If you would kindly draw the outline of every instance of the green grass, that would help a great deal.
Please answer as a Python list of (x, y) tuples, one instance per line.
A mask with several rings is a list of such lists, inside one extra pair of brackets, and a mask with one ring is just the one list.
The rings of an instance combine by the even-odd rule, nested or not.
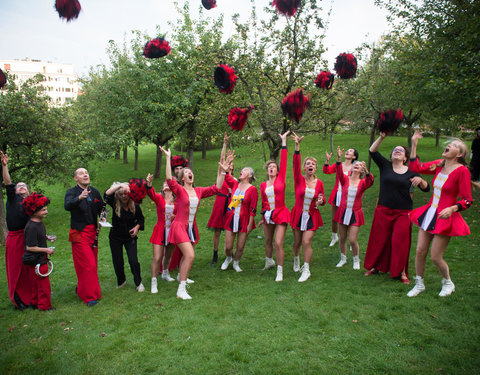
[[(106, 230), (100, 235), (99, 274), (103, 298), (95, 308), (87, 308), (74, 294), (76, 279), (68, 241), (69, 215), (63, 208), (64, 186), (42, 186), (52, 201), (46, 222), (47, 232), (57, 234), (56, 252), (53, 258), (55, 269), (51, 276), (53, 312), (15, 311), (8, 298), (2, 248), (0, 263), (0, 371), (5, 374), (44, 373), (68, 373), (261, 374), (477, 374), (480, 367), (480, 327), (479, 216), (477, 204), (463, 214), (473, 233), (469, 237), (452, 239), (445, 255), (458, 291), (448, 298), (438, 298), (441, 277), (429, 259), (425, 277), (427, 291), (413, 300), (405, 297), (409, 288), (383, 274), (365, 278), (362, 271), (353, 271), (350, 253), (348, 266), (337, 270), (338, 248), (329, 248), (330, 232), (330, 207), (320, 209), (326, 226), (318, 230), (313, 244), (314, 256), (311, 266), (312, 278), (301, 285), (292, 270), (292, 234), (289, 230), (285, 239), (286, 257), (283, 283), (274, 283), (275, 270), (263, 271), (264, 252), (263, 233), (256, 229), (249, 238), (241, 264), (244, 272), (239, 274), (210, 267), (212, 233), (205, 229), (213, 204), (213, 198), (202, 201), (197, 217), (201, 239), (196, 249), (196, 258), (190, 275), (196, 282), (189, 290), (193, 301), (181, 301), (175, 298), (177, 284), (160, 282), (158, 295), (150, 294), (150, 265), (152, 254), (149, 238), (156, 220), (155, 205), (147, 198), (143, 204), (147, 230), (140, 235), (138, 251), (146, 293), (136, 293), (126, 258), (127, 286), (117, 291)], [(140, 148), (140, 172), (133, 171), (133, 160), (127, 165), (114, 161), (92, 167), (92, 185), (103, 191), (114, 181), (144, 176), (153, 170), (155, 150), (152, 145)], [(236, 170), (248, 165), (257, 169), (257, 187), (264, 178), (261, 143), (237, 148)], [(219, 150), (211, 150), (204, 161), (195, 155), (196, 182), (200, 187), (214, 183)], [(360, 230), (359, 241), (363, 260), (378, 190), (377, 184), (366, 192), (364, 199), (366, 225)], [(303, 156), (314, 156), (323, 164), (328, 141), (311, 136), (302, 141)], [(341, 135), (334, 140), (344, 147), (357, 147), (363, 160), (367, 157), (368, 137), (359, 135)], [(421, 140), (420, 154), (425, 160), (439, 157), (441, 150), (435, 148), (433, 138)], [(293, 206), (292, 158), (293, 145), (289, 144), (287, 206)], [(387, 138), (380, 150), (386, 155), (395, 145), (405, 143), (403, 138)], [(414, 230), (409, 272), (414, 276), (414, 258), (417, 230)], [(335, 176), (320, 174), (329, 195)], [(415, 207), (429, 200), (430, 195), (416, 192)], [(154, 187), (160, 187), (161, 181), (157, 180)], [(371, 171), (378, 177), (376, 166)]]

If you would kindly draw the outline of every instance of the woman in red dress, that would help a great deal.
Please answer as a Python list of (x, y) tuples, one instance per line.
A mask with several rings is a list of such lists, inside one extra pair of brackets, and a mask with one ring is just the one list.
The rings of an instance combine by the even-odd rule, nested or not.
[(336, 165), (339, 182), (342, 186), (342, 194), (340, 203), (334, 219), (339, 225), (339, 240), (341, 256), (341, 260), (336, 267), (342, 267), (346, 262), (346, 246), (347, 236), (350, 243), (353, 256), (353, 269), (360, 270), (359, 249), (357, 238), (360, 226), (364, 225), (364, 217), (362, 209), (362, 198), (365, 190), (372, 186), (374, 182), (373, 175), (370, 174), (366, 168), (365, 162), (360, 162), (356, 161), (352, 164), (352, 168), (349, 177), (344, 176), (341, 160), (343, 152), (338, 146), (337, 151), (337, 161)]
[(192, 266), (194, 258), (194, 248), (199, 239), (198, 229), (196, 222), (196, 214), (199, 203), (201, 199), (214, 195), (219, 192), (219, 188), (222, 186), (228, 165), (228, 161), (222, 160), (219, 164), (219, 168), (217, 178), (217, 184), (209, 187), (194, 187), (194, 176), (193, 171), (189, 168), (184, 168), (178, 177), (180, 184), (172, 176), (170, 165), (170, 160), (171, 152), (160, 146), (161, 151), (166, 155), (166, 175), (167, 183), (176, 198), (176, 213), (171, 226), (167, 241), (172, 244), (176, 245), (182, 253), (182, 260), (180, 264), (179, 285), (177, 292), (177, 297), (186, 300), (192, 297), (186, 292), (186, 285), (188, 278), (188, 274)]
[(313, 254), (312, 243), (315, 232), (319, 227), (323, 226), (323, 221), (317, 206), (325, 204), (324, 187), (323, 182), (318, 179), (315, 174), (317, 170), (317, 163), (316, 159), (309, 157), (305, 158), (303, 165), (304, 177), (301, 171), (301, 157), (299, 145), (304, 136), (298, 137), (294, 132), (292, 137), (295, 141), (295, 152), (293, 158), (293, 171), (295, 190), (295, 205), (291, 211), (291, 219), (290, 224), (293, 230), (294, 236), (294, 242), (293, 246), (294, 254), (294, 272), (300, 272), (300, 263), (299, 256), (301, 247), (303, 247), (304, 259), (304, 264), (302, 268), (302, 273), (298, 281), (303, 282), (309, 279), (311, 273), (309, 267)]
[[(338, 242), (338, 233), (337, 235), (338, 228), (337, 223), (334, 219), (337, 210), (340, 203), (341, 196), (342, 192), (342, 187), (339, 181), (338, 176), (336, 176), (335, 184), (333, 189), (329, 197), (328, 202), (331, 206), (331, 219), (332, 237), (329, 246), (332, 247)], [(344, 176), (348, 176), (351, 170), (352, 164), (355, 160), (358, 160), (359, 153), (356, 149), (351, 148), (345, 152), (344, 161), (342, 164)], [(325, 153), (326, 157), (326, 161), (323, 167), (323, 174), (332, 174), (336, 173), (336, 164), (330, 165), (329, 164), (332, 154), (330, 154), (326, 151)]]
[(266, 165), (268, 180), (262, 183), (260, 187), (261, 192), (263, 220), (264, 228), (265, 242), (266, 260), (264, 269), (268, 269), (275, 266), (275, 262), (273, 259), (273, 238), (275, 234), (276, 259), (278, 263), (276, 281), (278, 282), (283, 280), (283, 274), (284, 252), (283, 244), (287, 226), (290, 221), (290, 213), (285, 204), (285, 190), (287, 159), (287, 137), (290, 132), (288, 131), (281, 135), (282, 143), (280, 169), (274, 160), (270, 160)]
[(424, 279), (423, 279), (428, 251), (431, 243), (431, 259), (442, 275), (442, 288), (438, 296), (445, 297), (455, 292), (455, 286), (450, 278), (448, 265), (442, 257), (452, 236), (465, 236), (470, 234), (469, 228), (459, 212), (468, 208), (472, 204), (470, 172), (466, 166), (467, 147), (461, 140), (455, 140), (447, 145), (442, 155), (443, 159), (421, 164), (416, 155), (417, 140), (423, 136), (417, 131), (412, 137), (412, 147), (409, 168), (413, 171), (418, 173), (434, 175), (432, 183), (434, 190), (433, 195), (428, 204), (413, 210), (410, 214), (410, 218), (419, 228), (415, 261), (416, 277), (416, 285), (407, 295), (413, 298), (425, 290)]

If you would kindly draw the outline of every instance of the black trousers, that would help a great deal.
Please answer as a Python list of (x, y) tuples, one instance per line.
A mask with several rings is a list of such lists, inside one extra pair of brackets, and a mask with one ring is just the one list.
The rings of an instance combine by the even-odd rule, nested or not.
[(137, 239), (131, 239), (125, 240), (113, 238), (110, 237), (109, 239), (112, 256), (113, 265), (117, 279), (117, 285), (120, 285), (127, 280), (126, 279), (124, 268), (123, 248), (124, 246), (127, 253), (130, 268), (132, 273), (134, 277), (134, 282), (137, 287), (142, 281), (141, 276), (140, 264), (139, 264), (137, 256)]
[(472, 181), (477, 181), (479, 180), (480, 170), (480, 157), (476, 158), (475, 156), (474, 159), (473, 157), (470, 164), (471, 170), (471, 175)]

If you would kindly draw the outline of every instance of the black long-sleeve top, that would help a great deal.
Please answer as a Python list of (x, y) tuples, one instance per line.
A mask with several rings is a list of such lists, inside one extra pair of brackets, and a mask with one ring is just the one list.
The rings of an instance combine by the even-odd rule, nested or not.
[(89, 186), (88, 189), (90, 192), (86, 199), (80, 200), (78, 199), (83, 190), (80, 186), (76, 185), (75, 187), (67, 190), (65, 197), (64, 204), (65, 210), (70, 211), (71, 215), (71, 228), (82, 232), (86, 225), (94, 224), (97, 228), (97, 219), (102, 211), (103, 203), (102, 197), (98, 190), (93, 187)]
[(120, 240), (127, 240), (131, 239), (129, 231), (137, 225), (141, 227), (138, 229), (144, 231), (144, 217), (140, 206), (135, 202), (135, 213), (133, 213), (129, 210), (127, 211), (122, 208), (120, 210), (120, 217), (116, 215), (115, 209), (116, 207), (114, 194), (110, 195), (104, 194), (105, 202), (111, 206), (113, 210), (112, 217), (112, 227), (110, 230), (109, 238), (114, 238)]
[(7, 229), (10, 231), (14, 231), (23, 230), (30, 218), (25, 213), (21, 204), (23, 200), (22, 196), (16, 193), (15, 184), (6, 185), (6, 193), (7, 197), (6, 208), (6, 217)]
[[(378, 204), (393, 209), (401, 209), (412, 210), (413, 204), (410, 193), (411, 183), (410, 179), (419, 175), (413, 172), (409, 169), (403, 174), (396, 173), (393, 169), (392, 163), (378, 152), (369, 152), (380, 171), (380, 187)], [(427, 185), (426, 189), (420, 189), (425, 192), (430, 191), (430, 185)]]
[(472, 159), (479, 160), (480, 160), (480, 138), (477, 137), (473, 140), (471, 148), (472, 155)]

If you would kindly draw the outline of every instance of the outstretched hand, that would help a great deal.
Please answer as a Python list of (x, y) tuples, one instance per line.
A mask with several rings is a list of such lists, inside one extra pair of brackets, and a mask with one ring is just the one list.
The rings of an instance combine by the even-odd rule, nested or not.
[(304, 137), (304, 136), (299, 137), (299, 136), (295, 134), (296, 133), (292, 131), (292, 135), (290, 137), (294, 140), (297, 145), (301, 142)]
[(0, 153), (1, 161), (2, 164), (5, 168), (8, 164), (8, 155), (2, 151), (0, 149)]
[(341, 158), (344, 152), (344, 149), (341, 149), (340, 146), (337, 146), (337, 160), (340, 161), (341, 161)]
[(230, 138), (225, 131), (224, 136), (224, 144), (228, 144)]
[(146, 178), (147, 184), (149, 186), (153, 185), (152, 184), (153, 180), (153, 175), (149, 173), (148, 174)]
[(424, 138), (423, 137), (423, 135), (421, 131), (420, 130), (416, 130), (412, 137), (412, 144), (416, 144), (415, 145), (418, 143), (418, 139)]
[(332, 153), (328, 153), (328, 151), (325, 151), (326, 160), (326, 164), (329, 164), (329, 162), (332, 156)]
[(165, 149), (161, 146), (159, 146), (159, 148), (163, 153), (166, 157), (170, 158), (171, 157), (171, 153), (170, 149), (165, 150), (167, 149)]
[(286, 146), (287, 142), (287, 137), (290, 132), (291, 131), (288, 131), (283, 134), (279, 134), (280, 139), (281, 137), (282, 142), (282, 146)]

